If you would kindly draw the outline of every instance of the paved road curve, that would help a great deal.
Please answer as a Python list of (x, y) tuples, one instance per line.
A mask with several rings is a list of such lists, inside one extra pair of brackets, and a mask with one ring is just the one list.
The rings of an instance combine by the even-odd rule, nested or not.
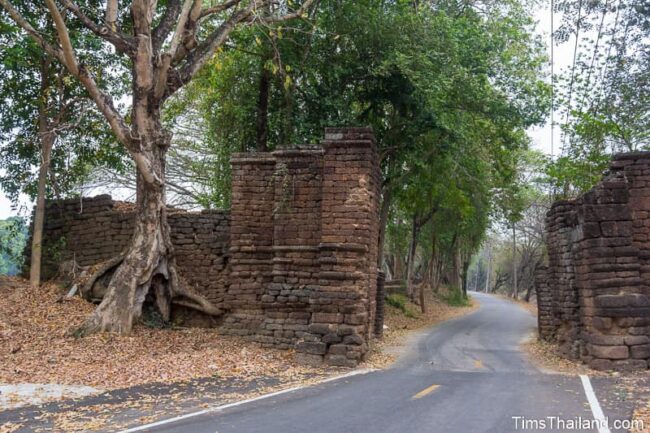
[[(536, 370), (525, 358), (518, 345), (535, 330), (535, 320), (530, 314), (515, 304), (488, 295), (474, 294), (481, 306), (479, 310), (469, 315), (445, 323), (427, 332), (421, 337), (407, 356), (392, 369), (359, 375), (284, 394), (278, 396), (152, 428), (153, 432), (240, 433), (420, 433), (442, 432), (474, 433), (487, 432), (498, 433), (532, 431), (578, 432), (599, 432), (580, 377), (544, 374)], [(612, 403), (613, 388), (608, 380), (592, 380), (595, 397), (599, 399), (612, 431), (626, 431), (613, 429), (614, 419), (627, 419), (630, 410)], [(581, 428), (570, 424), (577, 422), (590, 425)]]

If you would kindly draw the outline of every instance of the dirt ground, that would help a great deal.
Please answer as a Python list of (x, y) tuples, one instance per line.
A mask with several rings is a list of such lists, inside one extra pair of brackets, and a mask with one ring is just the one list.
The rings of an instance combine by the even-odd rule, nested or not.
[[(255, 377), (273, 377), (288, 381), (341, 371), (336, 369), (307, 367), (293, 362), (293, 352), (264, 349), (242, 338), (220, 335), (216, 329), (186, 328), (154, 329), (138, 324), (130, 336), (119, 336), (112, 334), (93, 335), (79, 339), (66, 335), (67, 331), (79, 325), (93, 309), (93, 305), (79, 298), (60, 301), (65, 289), (54, 284), (48, 284), (38, 289), (32, 289), (25, 280), (4, 277), (0, 283), (0, 383), (8, 384), (29, 383), (54, 383), (68, 385), (84, 385), (106, 390), (122, 388), (154, 382), (174, 382), (206, 377), (249, 379)], [(414, 315), (408, 318), (401, 310), (386, 305), (386, 328), (383, 339), (372, 342), (370, 355), (360, 368), (379, 368), (389, 366), (393, 360), (382, 348), (398, 344), (409, 331), (426, 327), (472, 311), (477, 307), (451, 307), (428, 292), (427, 297), (427, 313), (421, 314), (418, 305), (408, 303), (407, 307)]]
[[(185, 328), (153, 329), (138, 324), (130, 336), (103, 334), (76, 339), (67, 335), (67, 331), (79, 325), (95, 306), (78, 298), (61, 301), (66, 289), (51, 283), (34, 290), (22, 279), (0, 277), (0, 384), (45, 384), (84, 385), (108, 392), (81, 399), (81, 406), (63, 396), (35, 409), (26, 408), (16, 420), (1, 425), (0, 433), (7, 433), (19, 429), (36, 416), (42, 426), (38, 431), (94, 431), (117, 425), (127, 426), (134, 422), (142, 423), (175, 413), (183, 413), (187, 405), (211, 405), (234, 401), (293, 386), (310, 384), (349, 371), (345, 369), (309, 367), (295, 363), (292, 351), (265, 349), (241, 338), (221, 335), (214, 329)], [(382, 339), (372, 341), (368, 358), (359, 368), (386, 368), (394, 362), (394, 356), (386, 348), (404, 345), (408, 333), (473, 311), (478, 306), (453, 307), (427, 293), (427, 314), (420, 313), (419, 306), (408, 303), (409, 316), (392, 306), (386, 305), (386, 330)], [(156, 390), (160, 386), (181, 390), (193, 390), (188, 394)], [(145, 413), (147, 419), (131, 419), (124, 415), (132, 412)], [(155, 387), (149, 394), (129, 391), (144, 387)], [(111, 394), (124, 392), (128, 395), (112, 400)], [(223, 392), (237, 383), (242, 384), (240, 388)], [(88, 399), (97, 398), (97, 404), (87, 404)], [(48, 404), (63, 405), (54, 411)]]
[(293, 362), (293, 352), (263, 349), (244, 339), (220, 335), (215, 329), (186, 328), (152, 329), (138, 324), (131, 335), (123, 337), (111, 334), (101, 334), (78, 339), (66, 335), (66, 331), (80, 324), (93, 309), (93, 305), (79, 298), (58, 302), (65, 289), (51, 283), (35, 290), (20, 280), (13, 279), (14, 284), (0, 284), (0, 383), (10, 384), (23, 383), (55, 383), (69, 385), (84, 385), (104, 389), (122, 388), (153, 382), (177, 382), (202, 377), (240, 378), (271, 376), (290, 381), (309, 375), (325, 373), (324, 369), (302, 366)]

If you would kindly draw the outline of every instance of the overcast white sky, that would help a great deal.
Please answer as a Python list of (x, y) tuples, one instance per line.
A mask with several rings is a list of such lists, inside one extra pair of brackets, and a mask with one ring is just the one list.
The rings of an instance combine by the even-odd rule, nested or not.
[[(550, 123), (543, 127), (532, 128), (528, 131), (532, 139), (534, 148), (538, 149), (549, 155), (551, 154), (551, 132)], [(11, 203), (4, 194), (0, 190), (0, 219), (4, 219), (13, 215), (21, 215), (26, 216), (30, 211), (32, 205), (26, 197), (22, 199), (20, 204), (19, 209), (13, 209)], [(555, 61), (555, 73), (557, 73), (571, 64), (573, 57), (573, 45), (575, 40), (570, 40), (563, 44), (555, 47), (554, 57)], [(538, 22), (537, 31), (543, 37), (548, 51), (550, 47), (550, 11), (548, 6), (538, 10), (534, 15)], [(558, 154), (560, 139), (559, 127), (554, 130), (555, 144), (554, 154)], [(556, 14), (555, 21), (556, 25), (560, 22), (560, 17)]]

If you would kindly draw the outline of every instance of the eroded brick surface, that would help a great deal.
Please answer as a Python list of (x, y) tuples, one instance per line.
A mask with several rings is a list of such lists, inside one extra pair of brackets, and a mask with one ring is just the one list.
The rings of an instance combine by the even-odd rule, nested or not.
[(247, 335), (264, 345), (296, 349), (303, 361), (314, 363), (324, 361), (336, 365), (354, 365), (365, 356), (368, 341), (374, 328), (376, 301), (379, 180), (380, 175), (376, 145), (371, 130), (364, 128), (326, 129), (325, 139), (320, 146), (281, 150), (266, 154), (238, 154), (233, 157), (233, 184), (230, 256), (230, 284), (226, 295), (231, 310), (222, 327), (226, 332)]
[(608, 174), (592, 190), (575, 200), (555, 202), (548, 214), (546, 222), (549, 263), (547, 268), (540, 268), (536, 276), (538, 299), (540, 337), (558, 343), (563, 353), (570, 357), (580, 359), (596, 368), (632, 369), (647, 368), (650, 355), (647, 344), (650, 333), (650, 183), (650, 152), (618, 155), (613, 161)]

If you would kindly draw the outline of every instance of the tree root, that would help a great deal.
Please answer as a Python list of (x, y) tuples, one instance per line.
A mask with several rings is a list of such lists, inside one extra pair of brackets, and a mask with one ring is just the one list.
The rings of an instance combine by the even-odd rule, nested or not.
[(171, 266), (168, 268), (172, 293), (172, 298), (170, 302), (183, 306), (214, 316), (219, 316), (223, 314), (223, 310), (216, 307), (206, 299), (200, 295), (196, 294), (189, 286), (183, 278), (179, 276), (175, 266)]
[[(183, 278), (179, 276), (174, 263), (170, 264), (164, 256), (150, 275), (149, 281), (135, 289), (136, 299), (132, 313), (134, 318), (139, 316), (147, 294), (152, 294), (157, 308), (162, 318), (166, 323), (170, 320), (172, 304), (192, 309), (211, 316), (220, 316), (224, 314), (223, 310), (215, 306), (205, 298), (195, 292)], [(126, 254), (121, 254), (100, 264), (94, 269), (87, 269), (85, 273), (87, 279), (75, 283), (82, 297), (87, 300), (92, 300), (94, 291), (94, 285), (106, 274), (121, 265)], [(80, 337), (105, 329), (97, 310), (80, 328), (70, 330), (69, 335)]]
[(187, 291), (183, 291), (183, 293), (178, 293), (176, 298), (172, 298), (172, 303), (199, 311), (212, 316), (218, 316), (223, 315), (224, 311), (216, 307), (203, 297), (194, 293)]
[(122, 261), (124, 257), (124, 254), (120, 254), (100, 264), (98, 268), (94, 270), (88, 279), (81, 285), (79, 285), (79, 290), (81, 297), (89, 301), (90, 301), (93, 287), (97, 280), (103, 276), (108, 272), (118, 266)]

